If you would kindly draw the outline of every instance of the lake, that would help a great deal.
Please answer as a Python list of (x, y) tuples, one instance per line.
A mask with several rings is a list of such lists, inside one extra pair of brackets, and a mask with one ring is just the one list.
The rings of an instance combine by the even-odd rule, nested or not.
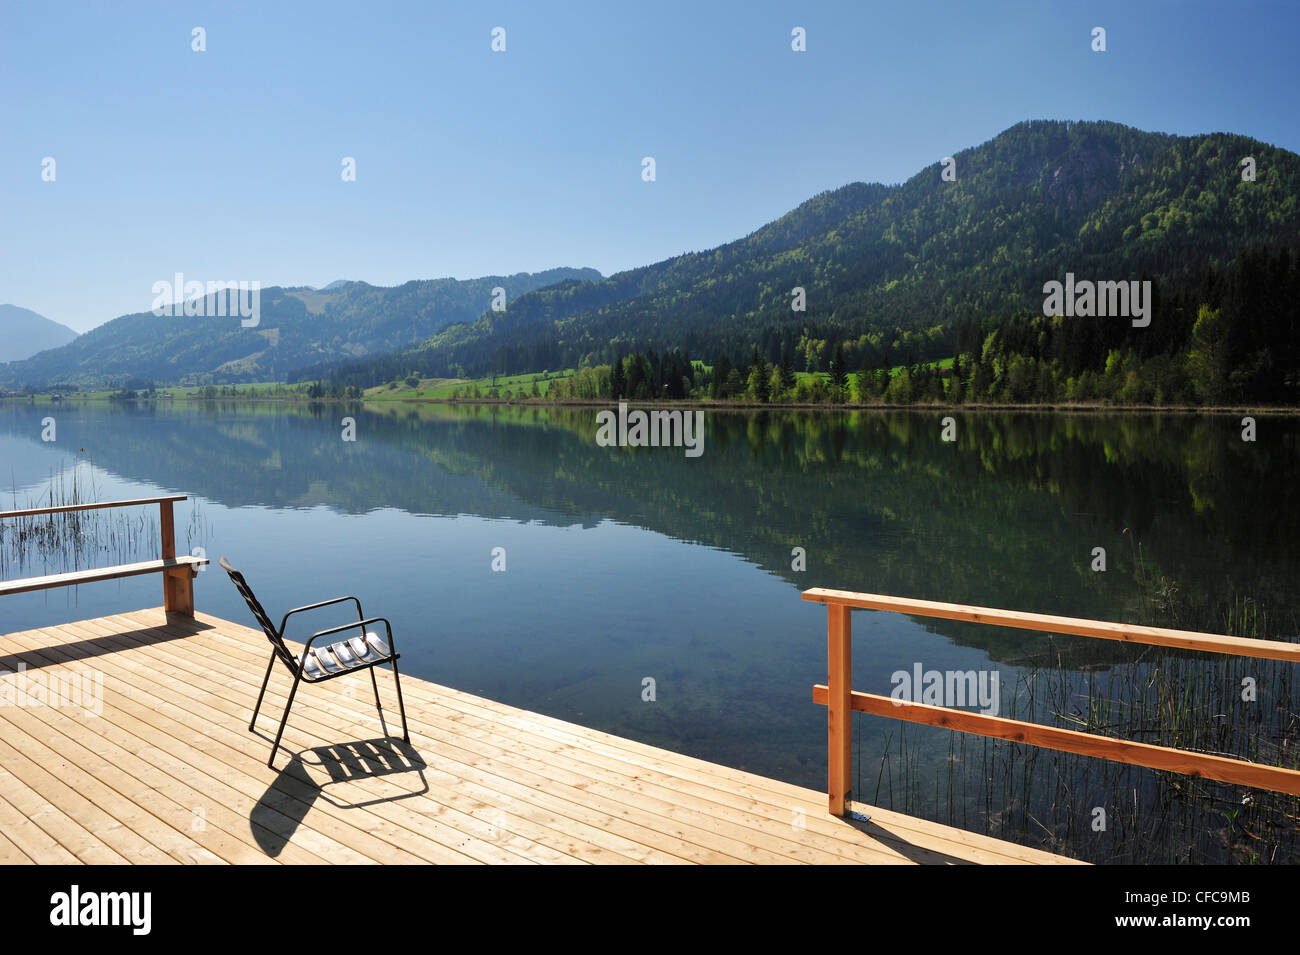
[[(1300, 507), (1295, 484), (1300, 418), (1258, 415), (1256, 441), (1242, 440), (1241, 416), (959, 411), (706, 412), (703, 451), (599, 446), (595, 408), (419, 404), (323, 405), (218, 402), (0, 404), (0, 476), (5, 507), (35, 506), (55, 479), (96, 500), (187, 493), (176, 514), (178, 551), (201, 549), (214, 563), (196, 579), (196, 608), (252, 627), (251, 615), (214, 560), (223, 555), (244, 572), (271, 614), (343, 593), (358, 594), (367, 614), (390, 617), (407, 674), (666, 748), (822, 790), (826, 782), (825, 709), (810, 702), (812, 684), (826, 681), (825, 608), (800, 601), (800, 590), (819, 586), (1295, 641), (1300, 633)], [(1243, 807), (1238, 789), (858, 716), (855, 798), (1095, 860), (1296, 861), (1296, 799), (1262, 794)], [(1293, 764), (1298, 688), (1285, 667), (879, 613), (854, 614), (854, 689), (888, 694), (900, 669), (974, 670), (999, 674), (1001, 716), (1032, 714), (1041, 722)], [(18, 630), (161, 604), (160, 583), (154, 576), (4, 598), (0, 629)], [(69, 570), (67, 554), (18, 553), (0, 536), (4, 578)], [(1258, 679), (1259, 700), (1248, 706), (1235, 700), (1242, 675)], [(135, 560), (156, 556), (156, 531), (140, 534)], [(81, 567), (124, 559), (108, 551), (75, 557)], [(943, 440), (941, 417), (955, 415), (955, 441)], [(55, 441), (42, 441), (43, 418), (56, 419)], [(1100, 832), (1089, 824), (1103, 806), (1111, 823)], [(355, 419), (355, 440), (345, 440), (344, 416)]]

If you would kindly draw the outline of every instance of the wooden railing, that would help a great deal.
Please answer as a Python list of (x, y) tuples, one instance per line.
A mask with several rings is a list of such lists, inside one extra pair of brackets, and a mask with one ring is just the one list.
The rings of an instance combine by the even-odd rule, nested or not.
[(900, 700), (851, 690), (851, 610), (866, 609), (999, 626), (1273, 660), (1300, 662), (1300, 644), (1112, 623), (1077, 618), (985, 608), (889, 596), (815, 588), (803, 592), (802, 599), (828, 605), (828, 684), (813, 686), (813, 702), (828, 706), (828, 792), (830, 813), (841, 817), (847, 813), (851, 791), (851, 713), (856, 711), (1119, 762), (1291, 794), (1300, 795), (1300, 771), (1161, 746), (1128, 741), (961, 710)]
[(165, 610), (192, 616), (194, 612), (193, 579), (200, 567), (209, 563), (206, 558), (190, 556), (176, 557), (173, 503), (187, 499), (185, 495), (171, 495), (162, 497), (69, 505), (0, 512), (0, 519), (16, 519), (61, 513), (158, 504), (160, 520), (161, 559), (0, 582), (0, 596), (122, 578), (151, 573), (161, 573), (163, 577)]

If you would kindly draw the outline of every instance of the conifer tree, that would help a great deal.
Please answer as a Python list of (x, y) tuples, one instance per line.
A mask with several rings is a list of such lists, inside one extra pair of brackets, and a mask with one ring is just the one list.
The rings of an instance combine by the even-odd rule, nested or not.
[(830, 367), (831, 395), (833, 402), (842, 400), (847, 379), (847, 373), (842, 344), (837, 344)]

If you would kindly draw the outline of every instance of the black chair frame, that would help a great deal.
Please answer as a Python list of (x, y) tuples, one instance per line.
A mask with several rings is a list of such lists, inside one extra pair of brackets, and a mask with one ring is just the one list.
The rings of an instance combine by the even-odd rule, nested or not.
[[(391, 623), (384, 617), (364, 617), (360, 600), (356, 596), (348, 595), (292, 609), (285, 614), (278, 628), (273, 627), (269, 618), (239, 571), (229, 565), (223, 556), (219, 562), (246, 601), (272, 645), (272, 652), (248, 729), (253, 731), (276, 659), (280, 659), (289, 669), (293, 676), (293, 681), (267, 765), (272, 768), (300, 682), (319, 683), (365, 670), (370, 671), (376, 704), (382, 726), (383, 712), (374, 671), (376, 667), (388, 664), (392, 667), (402, 726), (403, 742), (410, 743), (397, 663), (399, 658), (392, 634)], [(384, 625), (389, 653), (371, 661), (361, 662), (332, 673), (322, 671), (324, 675), (315, 677), (305, 672), (313, 645), (319, 639), (359, 628), (364, 642), (368, 626), (380, 623)], [(296, 614), (312, 611), (349, 601), (355, 603), (358, 620), (316, 632), (307, 640), (301, 654), (295, 658), (284, 641), (284, 633), (289, 619)]]

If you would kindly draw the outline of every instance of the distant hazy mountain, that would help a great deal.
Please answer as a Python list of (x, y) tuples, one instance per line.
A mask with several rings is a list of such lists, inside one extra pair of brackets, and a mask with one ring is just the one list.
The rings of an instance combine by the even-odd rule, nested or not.
[(42, 351), (65, 345), (77, 337), (77, 333), (68, 327), (48, 319), (30, 310), (9, 304), (0, 304), (0, 362), (10, 362), (28, 358)]
[[(528, 292), (562, 281), (599, 281), (603, 276), (594, 269), (559, 268), (546, 271), (466, 280), (446, 279), (412, 281), (390, 289), (352, 281), (334, 282), (326, 289), (268, 287), (260, 290), (260, 317), (256, 327), (244, 327), (239, 317), (158, 317), (148, 311), (116, 318), (69, 342), (72, 332), (53, 344), (63, 345), (27, 359), (0, 366), (0, 384), (12, 386), (58, 384), (91, 385), (135, 376), (164, 383), (279, 380), (295, 367), (399, 350), (431, 337), (449, 324), (472, 321), (491, 308), (494, 288), (503, 288), (508, 302)], [(28, 348), (22, 358), (40, 349)]]

